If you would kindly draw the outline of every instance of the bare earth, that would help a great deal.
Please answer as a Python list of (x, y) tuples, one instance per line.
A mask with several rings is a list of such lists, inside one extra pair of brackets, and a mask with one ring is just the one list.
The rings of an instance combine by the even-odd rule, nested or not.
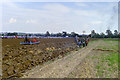
[[(66, 56), (62, 58), (58, 59), (54, 60), (56, 61), (50, 62), (50, 61), (42, 65), (42, 66), (40, 65), (30, 70), (25, 72), (25, 73), (22, 74), (25, 75), (21, 78), (62, 78), (71, 77), (71, 73), (74, 71), (76, 71), (76, 69), (79, 69), (79, 66), (83, 61), (88, 54), (91, 53), (94, 48), (100, 44), (100, 41), (97, 41), (97, 43), (95, 42), (90, 45), (87, 46), (87, 47), (79, 49), (78, 51), (73, 52)], [(86, 78), (84, 75), (83, 78)], [(76, 77), (78, 76), (73, 76)]]

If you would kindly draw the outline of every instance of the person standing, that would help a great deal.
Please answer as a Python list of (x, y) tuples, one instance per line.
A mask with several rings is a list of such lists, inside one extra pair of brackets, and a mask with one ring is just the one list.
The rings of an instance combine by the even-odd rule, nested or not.
[(24, 42), (26, 43), (29, 42), (29, 39), (27, 38), (27, 34), (26, 34)]
[(78, 42), (79, 47), (81, 48), (82, 42), (81, 44), (81, 39), (79, 39)]
[(36, 38), (33, 38), (33, 42), (36, 42), (37, 41)]
[(75, 39), (76, 44), (78, 42), (78, 38), (76, 34)]
[(87, 36), (85, 39), (85, 46), (87, 46)]
[(87, 36), (86, 42), (86, 46), (87, 46), (89, 41), (89, 37)]
[(85, 47), (85, 38), (83, 38), (83, 47)]

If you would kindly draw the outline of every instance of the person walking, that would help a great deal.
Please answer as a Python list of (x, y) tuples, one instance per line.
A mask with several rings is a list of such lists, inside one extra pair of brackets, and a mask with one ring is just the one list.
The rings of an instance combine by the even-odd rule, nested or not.
[(81, 44), (81, 39), (79, 39), (78, 42), (79, 47), (81, 48), (82, 42)]

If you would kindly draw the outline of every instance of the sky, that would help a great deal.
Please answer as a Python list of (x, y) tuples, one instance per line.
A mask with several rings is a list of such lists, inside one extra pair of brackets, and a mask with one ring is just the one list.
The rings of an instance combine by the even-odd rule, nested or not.
[(118, 3), (116, 2), (5, 2), (3, 3), (2, 4), (2, 31), (5, 32), (21, 32), (40, 33), (44, 33), (47, 31), (49, 31), (51, 33), (56, 33), (60, 32), (65, 31), (69, 33), (74, 32), (81, 34), (84, 30), (87, 33), (91, 33), (91, 30), (94, 30), (99, 33), (107, 31), (105, 30), (107, 29), (111, 29), (113, 32), (115, 29), (118, 30)]

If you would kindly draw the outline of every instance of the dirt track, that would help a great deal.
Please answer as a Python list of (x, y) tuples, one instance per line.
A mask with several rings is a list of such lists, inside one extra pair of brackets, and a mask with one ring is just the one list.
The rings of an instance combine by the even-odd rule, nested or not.
[(45, 64), (41, 66), (41, 65), (34, 68), (33, 69), (26, 72), (25, 72), (23, 77), (21, 78), (64, 78), (68, 76), (73, 70), (74, 72), (74, 70), (82, 61), (92, 50), (93, 49), (99, 44), (99, 41), (96, 42), (98, 43), (95, 42), (91, 44), (86, 47), (74, 52), (73, 52), (66, 56), (62, 58), (58, 59), (57, 58), (54, 62), (46, 63)]

